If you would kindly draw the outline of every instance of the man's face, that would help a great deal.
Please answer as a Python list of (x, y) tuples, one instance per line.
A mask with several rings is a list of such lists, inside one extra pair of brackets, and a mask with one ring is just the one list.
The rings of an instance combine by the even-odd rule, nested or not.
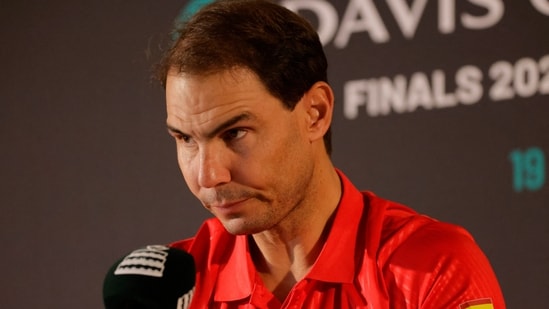
[(300, 218), (295, 218), (296, 211), (310, 193), (309, 186), (312, 177), (313, 165), (311, 143), (307, 135), (307, 115), (300, 102), (293, 111), (286, 109), (281, 102), (267, 91), (255, 74), (243, 68), (204, 76), (169, 73), (166, 86), (168, 130), (176, 141), (179, 166), (190, 190), (224, 225), (229, 232), (236, 234), (251, 234), (270, 229), (287, 221), (298, 222)]

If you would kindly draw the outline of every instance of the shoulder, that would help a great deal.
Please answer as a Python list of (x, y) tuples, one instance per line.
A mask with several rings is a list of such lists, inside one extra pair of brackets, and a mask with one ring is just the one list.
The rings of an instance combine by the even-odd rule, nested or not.
[(385, 238), (379, 252), (381, 261), (389, 262), (394, 265), (400, 265), (413, 269), (419, 269), (423, 268), (433, 270), (440, 266), (444, 262), (452, 261), (455, 263), (463, 259), (467, 259), (474, 255), (483, 254), (473, 238), (466, 230), (459, 226), (452, 224), (437, 221), (424, 216), (414, 216), (408, 220), (397, 229), (393, 230), (389, 229), (384, 232)]
[(432, 253), (437, 251), (448, 252), (458, 251), (458, 253), (463, 251), (463, 246), (477, 246), (471, 235), (463, 228), (454, 224), (439, 221), (430, 217), (418, 213), (409, 207), (399, 203), (378, 197), (369, 192), (364, 192), (365, 202), (365, 207), (367, 208), (365, 225), (369, 226), (369, 231), (375, 225), (375, 232), (380, 236), (377, 240), (378, 244), (378, 252), (384, 251), (391, 251), (391, 255), (397, 250), (413, 250), (415, 255), (420, 255), (424, 249)]
[(475, 255), (482, 254), (481, 250), (469, 232), (462, 227), (454, 224), (439, 221), (433, 218), (418, 213), (412, 209), (402, 204), (377, 197), (370, 193), (365, 193), (365, 203), (368, 208), (368, 217), (365, 224), (377, 225), (377, 233), (379, 234), (377, 251), (378, 263), (402, 264), (427, 267), (431, 267), (445, 259), (458, 259)]
[(379, 239), (376, 255), (376, 264), (390, 298), (397, 302), (418, 304), (422, 308), (437, 308), (457, 306), (461, 303), (475, 299), (491, 299), (497, 306), (493, 308), (504, 308), (503, 299), (496, 277), (488, 260), (470, 233), (460, 226), (440, 221), (420, 214), (401, 204), (374, 198), (368, 207), (379, 207), (383, 209), (374, 220), (379, 222)]

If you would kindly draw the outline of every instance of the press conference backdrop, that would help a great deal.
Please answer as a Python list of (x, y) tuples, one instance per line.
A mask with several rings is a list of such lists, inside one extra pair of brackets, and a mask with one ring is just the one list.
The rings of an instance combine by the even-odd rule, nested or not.
[[(504, 1), (500, 0), (386, 0), (309, 1), (296, 0), (280, 2), (309, 19), (318, 30), (330, 62), (329, 77), (336, 95), (333, 160), (361, 188), (409, 205), (424, 214), (467, 227), (491, 260), (510, 308), (545, 308), (549, 302), (549, 187), (547, 176), (549, 149), (549, 0)], [(0, 1), (1, 62), (0, 159), (0, 222), (1, 308), (101, 308), (102, 277), (115, 260), (139, 246), (165, 243), (192, 235), (208, 215), (187, 190), (177, 168), (174, 145), (165, 132), (164, 91), (150, 79), (150, 66), (158, 59), (159, 47), (168, 44), (173, 23), (191, 14), (206, 1), (100, 1)]]

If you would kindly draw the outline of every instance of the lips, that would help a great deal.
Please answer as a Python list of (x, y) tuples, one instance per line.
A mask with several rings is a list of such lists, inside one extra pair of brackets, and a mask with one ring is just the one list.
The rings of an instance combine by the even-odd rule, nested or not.
[(263, 202), (269, 202), (269, 200), (262, 194), (260, 192), (245, 188), (230, 187), (222, 187), (224, 188), (206, 189), (200, 190), (200, 199), (204, 207), (215, 214), (233, 214), (244, 211), (244, 207), (252, 200)]
[(249, 199), (247, 198), (235, 201), (225, 201), (218, 203), (214, 203), (209, 205), (212, 210), (217, 214), (223, 214), (227, 215), (229, 214), (233, 214), (240, 211), (244, 206), (245, 202)]

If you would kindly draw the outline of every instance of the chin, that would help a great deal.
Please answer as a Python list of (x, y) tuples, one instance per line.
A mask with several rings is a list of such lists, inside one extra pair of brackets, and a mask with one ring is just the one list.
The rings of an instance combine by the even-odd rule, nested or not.
[(259, 227), (253, 225), (248, 222), (246, 222), (241, 218), (236, 219), (230, 219), (220, 220), (227, 231), (229, 233), (233, 235), (248, 235), (257, 233), (261, 232), (266, 229)]

